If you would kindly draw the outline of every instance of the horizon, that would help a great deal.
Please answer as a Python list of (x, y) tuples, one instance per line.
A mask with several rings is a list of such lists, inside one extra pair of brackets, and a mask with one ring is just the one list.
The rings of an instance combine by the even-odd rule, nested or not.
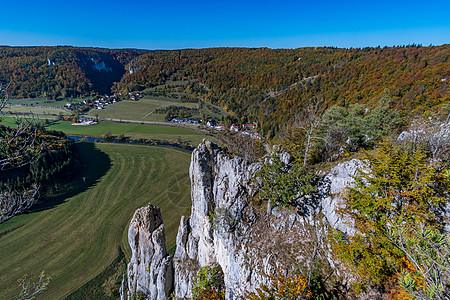
[(28, 45), (24, 46), (6, 45), (0, 45), (0, 47), (23, 48), (52, 47), (66, 47), (71, 48), (94, 49), (119, 50), (124, 50), (151, 51), (170, 51), (193, 50), (211, 49), (218, 48), (231, 48), (254, 49), (261, 49), (266, 48), (270, 50), (281, 50), (285, 49), (292, 50), (306, 48), (317, 48), (340, 49), (353, 49), (376, 48), (391, 48), (414, 47), (437, 47), (450, 45), (450, 43), (446, 43), (437, 45), (433, 44), (428, 45), (416, 44), (412, 44), (398, 45), (386, 46), (388, 45), (383, 46), (379, 45), (375, 46), (351, 47), (320, 46), (306, 46), (291, 48), (278, 48), (262, 46), (260, 47), (233, 46), (222, 46), (206, 47), (192, 48), (194, 47), (186, 48), (162, 49), (156, 49), (134, 48), (129, 47), (117, 48), (113, 48), (90, 46), (62, 45)]
[(192, 2), (172, 1), (169, 5), (153, 1), (133, 0), (125, 4), (117, 0), (79, 1), (71, 3), (48, 0), (46, 1), (23, 1), (19, 3), (5, 3), (2, 8), (6, 12), (0, 20), (0, 44), (14, 47), (39, 46), (65, 46), (116, 49), (168, 50), (228, 47), (260, 48), (265, 47), (273, 49), (315, 47), (359, 48), (410, 45), (436, 46), (450, 43), (450, 19), (447, 14), (450, 9), (450, 2), (438, 1), (425, 7), (418, 1), (401, 1), (393, 3), (386, 1), (371, 3), (352, 1), (324, 1), (317, 3), (281, 0), (275, 4), (270, 1), (248, 1), (242, 2), (231, 0), (226, 5), (202, 0)]
[(450, 43), (436, 44), (432, 44), (426, 45), (411, 43), (413, 44), (393, 45), (389, 45), (380, 46), (382, 45), (373, 46), (351, 47), (322, 46), (306, 46), (289, 48), (285, 47), (279, 47), (281, 48), (262, 46), (257, 47), (245, 46), (223, 46), (201, 47), (196, 48), (192, 47), (184, 48), (177, 48), (169, 49), (157, 48), (153, 49), (139, 48), (126, 47), (120, 48), (114, 48), (91, 46), (63, 45), (22, 45), (24, 46), (16, 45), (8, 45), (0, 44), (0, 47), (23, 48), (30, 47), (28, 48), (41, 47), (64, 47), (73, 48), (96, 49), (119, 50), (126, 50), (149, 51), (169, 51), (192, 50), (212, 49), (217, 48), (232, 48), (255, 49), (261, 49), (266, 48), (271, 50), (275, 50), (292, 49), (292, 50), (306, 48), (314, 48), (349, 49), (378, 48), (385, 48), (418, 47), (436, 47), (450, 45)]

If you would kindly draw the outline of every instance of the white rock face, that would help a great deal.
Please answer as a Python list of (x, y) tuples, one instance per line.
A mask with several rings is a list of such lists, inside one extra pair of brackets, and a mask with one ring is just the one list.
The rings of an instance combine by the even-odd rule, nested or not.
[(140, 68), (139, 58), (135, 58), (127, 65), (126, 69), (127, 67), (129, 74), (132, 74), (137, 71), (141, 69)]
[(231, 299), (251, 283), (251, 276), (250, 265), (246, 265), (245, 254), (247, 249), (239, 249), (245, 236), (241, 233), (246, 231), (251, 224), (244, 222), (243, 217), (248, 215), (245, 210), (248, 206), (248, 195), (252, 193), (251, 177), (254, 172), (260, 168), (260, 164), (249, 164), (241, 158), (227, 158), (215, 145), (207, 141), (193, 152), (190, 170), (192, 203), (191, 217), (187, 221), (184, 217), (180, 223), (177, 239), (177, 248), (174, 258), (175, 280), (175, 296), (180, 298), (191, 297), (191, 290), (196, 273), (200, 267), (216, 264), (220, 265), (224, 273), (227, 299)]
[(321, 208), (327, 222), (330, 226), (347, 234), (348, 235), (353, 235), (355, 231), (352, 221), (343, 218), (337, 213), (337, 209), (342, 205), (342, 194), (347, 187), (351, 187), (354, 181), (353, 177), (356, 175), (358, 170), (364, 170), (365, 168), (363, 161), (357, 159), (353, 159), (350, 161), (342, 163), (332, 169), (329, 174), (326, 175), (324, 182), (329, 185), (329, 194), (321, 199)]
[[(328, 225), (350, 234), (354, 231), (353, 227), (340, 217), (335, 211), (342, 201), (340, 193), (353, 182), (352, 176), (356, 174), (356, 169), (364, 166), (359, 159), (340, 164), (336, 167), (319, 182), (319, 193), (299, 199), (301, 205), (296, 209), (274, 208), (269, 215), (265, 209), (252, 204), (251, 198), (256, 194), (257, 184), (253, 176), (261, 167), (260, 163), (250, 164), (238, 156), (231, 158), (214, 144), (206, 141), (193, 151), (190, 169), (192, 206), (190, 218), (181, 219), (176, 241), (177, 247), (173, 260), (173, 276), (164, 246), (164, 234), (160, 214), (151, 206), (137, 210), (130, 226), (129, 241), (133, 251), (133, 257), (128, 268), (128, 291), (141, 291), (151, 299), (164, 299), (172, 287), (176, 298), (191, 298), (195, 278), (199, 269), (204, 266), (219, 265), (224, 273), (225, 295), (227, 300), (244, 299), (246, 291), (252, 292), (262, 284), (270, 284), (269, 276), (280, 270), (294, 274), (299, 268), (306, 270), (314, 263), (319, 262), (330, 270), (335, 266), (328, 246), (324, 238)], [(320, 212), (323, 217), (317, 217)]]
[[(181, 298), (190, 297), (194, 279), (200, 267), (216, 264), (220, 265), (223, 271), (226, 290), (226, 299), (243, 299), (246, 291), (253, 291), (262, 284), (270, 283), (268, 276), (278, 269), (291, 270), (297, 266), (304, 266), (312, 263), (311, 259), (316, 248), (324, 246), (323, 240), (324, 222), (330, 222), (333, 227), (349, 233), (353, 229), (340, 219), (334, 210), (342, 198), (325, 196), (330, 189), (333, 194), (337, 194), (353, 181), (351, 177), (362, 163), (356, 160), (340, 165), (331, 171), (322, 185), (322, 195), (317, 199), (310, 198), (299, 211), (275, 208), (270, 216), (266, 215), (264, 210), (254, 208), (249, 200), (254, 193), (255, 185), (252, 179), (254, 173), (261, 168), (261, 164), (250, 164), (238, 157), (230, 158), (210, 142), (206, 142), (193, 151), (190, 170), (192, 201), (191, 218), (181, 220), (177, 238), (177, 248), (174, 258), (174, 288), (175, 296)], [(322, 210), (325, 216), (324, 220), (316, 220), (315, 215)], [(317, 258), (327, 263), (329, 259), (329, 255)]]
[(107, 64), (103, 61), (98, 61), (93, 58), (90, 58), (93, 64), (92, 66), (94, 70), (101, 71), (112, 72), (112, 68), (111, 67), (106, 65)]
[[(128, 239), (132, 252), (131, 262), (128, 265), (127, 284), (125, 282), (122, 288), (122, 299), (127, 299), (123, 296), (127, 294), (129, 300), (136, 293), (141, 292), (146, 295), (148, 299), (154, 300), (159, 299), (166, 299), (170, 294), (173, 284), (173, 269), (171, 260), (166, 251), (165, 242), (165, 233), (159, 208), (150, 204), (147, 206), (136, 210), (129, 227), (128, 235)], [(124, 292), (126, 287), (127, 293)]]

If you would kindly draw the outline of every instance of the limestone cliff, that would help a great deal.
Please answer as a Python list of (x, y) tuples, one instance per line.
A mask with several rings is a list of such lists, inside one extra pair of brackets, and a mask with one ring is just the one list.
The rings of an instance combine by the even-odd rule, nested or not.
[(190, 296), (194, 278), (199, 267), (215, 264), (220, 265), (223, 270), (227, 299), (237, 299), (243, 297), (246, 291), (254, 291), (260, 284), (269, 282), (268, 276), (280, 269), (290, 272), (305, 271), (318, 261), (330, 268), (334, 267), (328, 247), (324, 241), (324, 234), (327, 224), (351, 234), (352, 228), (336, 214), (335, 210), (340, 200), (339, 193), (352, 182), (352, 176), (361, 165), (361, 161), (353, 160), (340, 165), (332, 170), (320, 183), (319, 193), (304, 200), (304, 206), (297, 210), (275, 208), (268, 217), (264, 210), (254, 207), (250, 201), (255, 192), (254, 174), (262, 165), (258, 163), (250, 164), (238, 157), (230, 158), (221, 151), (213, 144), (206, 142), (193, 151), (190, 172), (192, 191), (192, 209), (190, 219), (181, 219), (177, 240), (177, 248), (174, 258), (175, 281), (175, 295), (181, 298)]
[(128, 271), (121, 289), (122, 299), (131, 298), (131, 296), (141, 293), (147, 296), (147, 299), (165, 299), (169, 296), (173, 286), (173, 269), (171, 260), (166, 251), (165, 242), (165, 233), (159, 208), (149, 204), (148, 206), (137, 209), (131, 221), (128, 233), (128, 239), (132, 252), (131, 262), (128, 265)]
[[(302, 200), (303, 205), (297, 209), (274, 208), (270, 214), (252, 203), (252, 198), (256, 194), (257, 184), (254, 179), (254, 173), (262, 167), (260, 163), (251, 164), (239, 157), (230, 157), (212, 143), (206, 141), (197, 147), (192, 154), (190, 170), (192, 206), (190, 217), (181, 219), (176, 242), (176, 253), (172, 259), (174, 272), (172, 278), (166, 252), (162, 246), (161, 223), (155, 219), (151, 229), (134, 220), (142, 209), (137, 211), (130, 227), (130, 244), (133, 249), (133, 258), (130, 263), (128, 274), (128, 291), (143, 291), (149, 299), (163, 299), (160, 292), (154, 291), (171, 290), (167, 285), (173, 281), (174, 295), (179, 298), (190, 298), (194, 279), (201, 266), (219, 265), (223, 271), (226, 294), (226, 299), (242, 299), (246, 291), (253, 291), (263, 283), (269, 283), (269, 276), (280, 270), (291, 274), (300, 271), (304, 272), (312, 269), (314, 264), (320, 264), (323, 275), (342, 273), (336, 266), (324, 237), (330, 225), (349, 234), (353, 231), (351, 224), (339, 218), (335, 210), (341, 200), (339, 194), (346, 186), (350, 185), (357, 168), (362, 166), (361, 161), (354, 160), (341, 164), (320, 180), (319, 192)], [(146, 272), (147, 266), (153, 266), (152, 272)], [(162, 274), (165, 274), (164, 289), (162, 285)], [(147, 243), (140, 239), (148, 239)]]

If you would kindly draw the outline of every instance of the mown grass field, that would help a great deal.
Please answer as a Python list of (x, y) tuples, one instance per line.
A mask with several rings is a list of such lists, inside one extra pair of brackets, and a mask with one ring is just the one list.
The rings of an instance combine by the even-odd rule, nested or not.
[[(108, 106), (101, 110), (94, 109), (88, 112), (88, 115), (93, 116), (97, 115), (101, 118), (107, 118), (129, 120), (147, 121), (156, 122), (164, 122), (165, 113), (156, 113), (156, 109), (161, 109), (170, 106), (180, 106), (188, 108), (194, 108), (199, 109), (199, 104), (197, 103), (183, 102), (175, 98), (151, 96), (145, 96), (137, 101), (129, 101), (127, 100), (118, 102)], [(214, 118), (217, 120), (221, 120), (222, 116), (225, 117), (229, 115), (225, 110), (209, 103), (205, 103), (202, 110), (201, 108), (198, 114), (192, 115), (192, 118), (201, 118), (201, 111), (203, 111), (206, 115)]]
[(69, 111), (52, 107), (44, 107), (26, 106), (22, 106), (8, 105), (3, 109), (3, 113), (16, 113), (29, 114), (33, 114), (56, 115), (56, 116), (60, 114), (65, 115), (69, 115), (72, 113)]
[(37, 274), (42, 270), (52, 278), (47, 290), (37, 299), (61, 299), (73, 292), (107, 268), (117, 258), (119, 245), (129, 258), (130, 252), (127, 241), (127, 232), (128, 224), (136, 208), (144, 206), (149, 202), (160, 207), (165, 224), (168, 248), (174, 245), (180, 216), (190, 214), (190, 188), (188, 174), (191, 153), (176, 149), (141, 145), (107, 144), (95, 144), (81, 143), (78, 148), (84, 167), (75, 182), (71, 197), (67, 198), (63, 195), (49, 199), (50, 207), (31, 213), (17, 216), (0, 225), (0, 299), (13, 299), (19, 292), (17, 280), (27, 274)]
[(49, 121), (53, 121), (56, 119), (53, 117), (49, 117), (35, 116), (31, 118), (27, 116), (5, 115), (3, 115), (0, 120), (0, 124), (10, 127), (16, 127), (17, 125), (17, 121), (18, 119), (23, 121), (32, 122), (36, 122), (43, 123), (46, 118)]
[(72, 126), (70, 122), (58, 122), (46, 127), (50, 130), (56, 130), (64, 132), (69, 135), (73, 134), (77, 135), (96, 136), (101, 137), (108, 133), (115, 135), (123, 134), (128, 137), (135, 139), (143, 138), (146, 139), (154, 139), (163, 140), (171, 142), (180, 142), (178, 141), (188, 142), (196, 147), (206, 136), (199, 132), (183, 128), (153, 125), (106, 122), (101, 122), (97, 125), (85, 126)]
[(75, 98), (70, 98), (59, 100), (51, 100), (47, 98), (43, 98), (23, 99), (13, 99), (11, 98), (7, 101), (11, 104), (30, 105), (35, 105), (53, 107), (62, 107), (68, 102), (77, 103), (87, 99), (92, 99), (92, 97), (89, 97), (85, 96), (87, 97)]
[[(97, 115), (101, 118), (108, 118), (130, 120), (148, 121), (157, 122), (165, 122), (164, 118), (165, 114), (159, 114), (154, 111), (157, 109), (164, 108), (168, 106), (182, 106), (188, 108), (198, 108), (198, 103), (183, 103), (179, 100), (170, 98), (160, 97), (150, 97), (146, 96), (136, 101), (131, 101), (127, 100), (118, 102), (112, 105), (107, 106), (105, 109), (99, 110), (94, 109), (89, 111), (88, 115), (93, 116)], [(200, 115), (194, 117), (200, 118)]]

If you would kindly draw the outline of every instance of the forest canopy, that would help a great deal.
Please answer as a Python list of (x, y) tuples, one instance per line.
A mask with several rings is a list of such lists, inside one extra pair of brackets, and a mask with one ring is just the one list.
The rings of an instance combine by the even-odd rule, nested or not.
[(185, 87), (188, 92), (196, 94), (205, 101), (221, 106), (236, 116), (238, 120), (257, 122), (262, 134), (269, 137), (274, 136), (280, 126), (290, 120), (303, 106), (314, 98), (322, 99), (327, 106), (338, 105), (346, 107), (351, 104), (362, 104), (372, 109), (384, 94), (388, 93), (392, 99), (392, 107), (400, 110), (406, 114), (412, 114), (438, 108), (450, 101), (448, 85), (450, 81), (450, 45), (424, 47), (413, 45), (399, 47), (342, 49), (325, 47), (319, 48), (278, 49), (258, 48), (219, 48), (164, 51), (155, 51), (144, 54), (133, 61), (133, 72), (125, 75), (117, 87), (123, 91), (140, 90), (144, 88), (159, 85), (171, 80), (187, 80), (191, 83)]

